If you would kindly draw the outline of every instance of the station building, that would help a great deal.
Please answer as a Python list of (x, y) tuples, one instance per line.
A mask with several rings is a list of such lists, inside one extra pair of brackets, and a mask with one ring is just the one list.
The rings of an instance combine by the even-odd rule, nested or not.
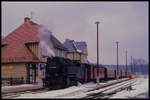
[[(2, 79), (9, 78), (18, 78), (23, 77), (24, 81), (24, 83), (36, 83), (38, 82), (38, 78), (41, 77), (39, 71), (39, 66), (41, 67), (43, 62), (45, 62), (47, 57), (42, 55), (42, 50), (40, 47), (40, 39), (38, 36), (39, 30), (42, 26), (30, 20), (30, 18), (26, 17), (24, 19), (24, 23), (18, 27), (18, 28), (13, 31), (7, 36), (2, 39), (2, 48), (1, 46), (2, 54), (2, 63), (1, 67), (2, 71), (1, 77)], [(53, 47), (53, 51), (55, 54), (55, 56), (63, 57), (66, 58), (67, 56), (67, 49), (52, 33), (49, 39), (50, 43), (52, 43)]]
[(76, 41), (68, 39), (66, 39), (66, 42), (65, 40), (64, 44), (67, 48), (68, 49), (67, 54), (67, 58), (74, 60), (78, 60), (82, 62), (83, 63), (88, 63), (88, 59), (87, 58), (88, 54), (87, 45), (85, 41)]

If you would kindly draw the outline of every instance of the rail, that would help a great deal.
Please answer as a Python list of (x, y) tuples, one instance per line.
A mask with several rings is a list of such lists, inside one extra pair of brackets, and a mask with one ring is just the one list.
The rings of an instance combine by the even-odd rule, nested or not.
[[(106, 87), (102, 89), (102, 87), (100, 90), (100, 87), (98, 91), (97, 89), (92, 91), (87, 94), (88, 96), (83, 97), (83, 99), (88, 99), (93, 98), (91, 99), (96, 99), (100, 98), (101, 99), (105, 99), (103, 98), (107, 99), (111, 96), (113, 96), (111, 95), (122, 90), (127, 89), (130, 87), (130, 82), (126, 82), (125, 80), (125, 82), (113, 84), (114, 85), (109, 85), (109, 87)], [(132, 80), (132, 86), (134, 82), (135, 84), (136, 80), (134, 80), (133, 82)], [(130, 79), (129, 81), (131, 81)]]

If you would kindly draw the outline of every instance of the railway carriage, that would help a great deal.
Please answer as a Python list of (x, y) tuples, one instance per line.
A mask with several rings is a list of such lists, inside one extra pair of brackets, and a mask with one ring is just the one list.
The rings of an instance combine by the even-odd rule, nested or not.
[(101, 65), (100, 64), (98, 68), (97, 65), (91, 64), (88, 68), (88, 80), (92, 80), (92, 81), (96, 82), (97, 76), (99, 76), (100, 81), (106, 80), (104, 79), (106, 78), (105, 71), (105, 67), (104, 67)]
[(110, 68), (107, 68), (106, 74), (107, 76), (106, 75), (108, 81), (110, 79), (115, 79), (116, 74), (115, 76), (115, 70)]
[(97, 72), (98, 74), (97, 70), (97, 66), (95, 64), (93, 67), (94, 72), (93, 70), (94, 77), (93, 81), (94, 79), (94, 82), (96, 82), (97, 76)]
[(122, 70), (122, 78), (125, 78), (126, 74), (126, 71), (124, 70)]
[(99, 67), (99, 75), (100, 81), (102, 81), (106, 78), (105, 69), (102, 65)]
[(121, 70), (122, 69), (118, 69), (118, 78), (121, 78), (122, 77)]

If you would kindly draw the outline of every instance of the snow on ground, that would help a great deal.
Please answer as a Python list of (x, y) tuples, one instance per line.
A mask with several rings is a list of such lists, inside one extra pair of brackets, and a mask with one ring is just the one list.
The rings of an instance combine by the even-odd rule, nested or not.
[(15, 98), (63, 98), (63, 96), (67, 94), (69, 97), (74, 93), (79, 93), (85, 91), (87, 87), (88, 88), (95, 87), (96, 84), (91, 82), (89, 83), (78, 86), (72, 86), (68, 88), (64, 89), (55, 90), (51, 90), (47, 92), (40, 93), (34, 94), (28, 93), (22, 94), (18, 97)]
[(149, 95), (149, 78), (148, 77), (144, 78), (145, 77), (141, 76), (135, 80), (138, 80), (134, 83), (136, 84), (133, 84), (132, 89), (134, 89), (130, 91), (129, 89), (129, 91), (125, 90), (122, 91), (115, 94), (111, 97), (109, 98), (149, 98), (148, 93)]
[[(29, 93), (22, 94), (18, 97), (15, 98), (80, 98), (86, 96), (86, 91), (94, 88), (97, 87), (97, 84), (93, 83), (94, 82), (91, 82), (77, 86), (72, 86), (68, 88), (56, 90), (51, 90), (47, 92), (33, 94)], [(116, 81), (117, 80), (112, 80), (110, 81), (102, 83), (101, 81), (100, 85), (102, 85), (112, 82)], [(121, 78), (120, 80), (122, 80)]]
[[(14, 98), (81, 98), (85, 96), (87, 96), (88, 91), (87, 93), (86, 91), (94, 88), (98, 85), (92, 82), (90, 82), (88, 83), (77, 86), (72, 86), (64, 89), (54, 90), (46, 91), (48, 92), (38, 93), (34, 94), (30, 93), (21, 94), (20, 96)], [(124, 90), (118, 93), (113, 95), (111, 98), (131, 98), (137, 96), (137, 97), (141, 97), (144, 95), (140, 93), (148, 93), (149, 89), (148, 91), (148, 78), (138, 77), (140, 78), (135, 79), (137, 80), (136, 84), (132, 87), (134, 89), (131, 91)], [(100, 83), (100, 85), (101, 85), (115, 81), (117, 80), (112, 80), (110, 81), (109, 81), (105, 83)]]
[(2, 89), (2, 93), (14, 92), (19, 91), (29, 90), (43, 88), (39, 85), (33, 84), (21, 84), (23, 85), (10, 86), (3, 86)]
[(31, 86), (31, 84), (20, 84), (22, 85), (10, 86), (2, 86), (2, 89), (11, 88), (18, 87), (27, 86)]

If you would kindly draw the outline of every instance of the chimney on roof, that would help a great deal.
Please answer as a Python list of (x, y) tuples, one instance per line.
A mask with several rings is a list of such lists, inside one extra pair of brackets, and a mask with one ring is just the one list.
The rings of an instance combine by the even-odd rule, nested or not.
[(24, 20), (24, 24), (29, 24), (30, 22), (30, 18), (29, 17), (25, 17)]

